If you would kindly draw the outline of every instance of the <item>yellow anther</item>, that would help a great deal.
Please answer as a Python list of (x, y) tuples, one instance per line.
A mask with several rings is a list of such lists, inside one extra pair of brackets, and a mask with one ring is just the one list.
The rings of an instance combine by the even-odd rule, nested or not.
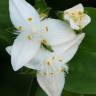
[(48, 32), (48, 26), (45, 27), (46, 32)]
[(84, 13), (80, 11), (78, 13), (79, 15), (83, 15)]
[(59, 62), (63, 62), (63, 60), (61, 59), (59, 59)]
[(32, 35), (29, 35), (27, 36), (28, 40), (32, 40)]
[(52, 62), (51, 61), (47, 61), (47, 65), (50, 66), (52, 65)]
[(54, 75), (54, 73), (49, 73), (49, 75)]
[(53, 64), (52, 58), (48, 58), (46, 61), (46, 63), (48, 66), (52, 66)]
[(20, 26), (19, 25), (18, 30), (22, 30), (23, 28), (24, 27)]
[(75, 14), (76, 13), (72, 13), (70, 14), (74, 16)]
[(60, 68), (60, 72), (64, 72), (65, 71), (64, 68)]
[(53, 56), (52, 59), (53, 60), (57, 57)]
[(43, 39), (41, 42), (44, 44), (48, 44), (47, 40)]
[(29, 20), (27, 21), (30, 21), (31, 23), (32, 19), (31, 17), (27, 19)]

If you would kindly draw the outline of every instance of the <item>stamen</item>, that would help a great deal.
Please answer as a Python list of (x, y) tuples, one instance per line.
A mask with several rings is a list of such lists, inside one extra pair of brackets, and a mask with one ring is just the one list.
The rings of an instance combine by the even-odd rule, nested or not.
[(83, 15), (83, 14), (80, 10), (78, 13), (79, 15)]
[(54, 75), (54, 73), (49, 73), (49, 75)]
[(48, 26), (45, 27), (46, 31), (47, 33), (48, 31)]
[(65, 71), (63, 67), (62, 69), (61, 67), (60, 72), (64, 72)]
[(44, 44), (48, 44), (47, 40), (43, 39), (45, 40), (42, 40), (43, 45)]
[(45, 61), (48, 66), (52, 66), (53, 64), (52, 58), (49, 58)]
[(59, 62), (63, 62), (63, 60), (61, 59), (59, 59)]
[(23, 28), (24, 27), (20, 26), (19, 25), (18, 30), (22, 30)]
[(27, 21), (30, 21), (31, 23), (32, 19), (31, 17), (27, 19), (29, 20)]
[(55, 57), (55, 56), (53, 56), (52, 58), (54, 61)]
[(50, 66), (52, 65), (52, 62), (51, 61), (47, 61), (47, 65)]
[(28, 40), (32, 40), (32, 35), (29, 35), (27, 36)]
[(70, 14), (74, 16), (76, 14), (72, 13)]

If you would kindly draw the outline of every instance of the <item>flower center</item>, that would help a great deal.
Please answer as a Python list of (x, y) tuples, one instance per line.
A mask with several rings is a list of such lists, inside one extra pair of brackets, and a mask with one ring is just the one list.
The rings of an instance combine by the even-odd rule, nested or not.
[(41, 45), (46, 49), (51, 52), (55, 52), (54, 51), (52, 47), (46, 39), (42, 39), (44, 40), (41, 40)]
[(44, 61), (44, 66), (43, 64), (44, 68), (43, 66), (44, 70), (43, 68), (44, 72), (44, 74), (49, 75), (54, 75), (56, 73), (61, 72), (65, 72), (67, 67), (65, 69), (65, 66), (68, 66), (64, 64), (64, 58), (61, 57), (63, 56), (56, 55), (51, 57), (50, 57)]

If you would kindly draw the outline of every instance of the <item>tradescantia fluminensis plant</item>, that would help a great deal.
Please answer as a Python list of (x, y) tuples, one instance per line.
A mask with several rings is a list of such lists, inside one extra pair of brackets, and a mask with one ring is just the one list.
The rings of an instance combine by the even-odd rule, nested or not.
[[(26, 1), (24, 0), (9, 0), (9, 10), (10, 16), (12, 23), (17, 30), (17, 32), (16, 30), (17, 36), (12, 45), (7, 47), (6, 50), (10, 55), (11, 57), (11, 63), (14, 71), (16, 71), (22, 68), (22, 67), (26, 67), (35, 70), (37, 75), (37, 80), (42, 89), (45, 91), (48, 96), (61, 96), (62, 91), (64, 87), (66, 73), (68, 73), (68, 68), (69, 70), (67, 63), (73, 58), (77, 51), (81, 43), (85, 36), (85, 32), (81, 32), (81, 30), (91, 22), (91, 18), (85, 12), (84, 14), (84, 9), (82, 4), (76, 5), (76, 6), (66, 10), (63, 13), (63, 18), (65, 21), (48, 17), (47, 15), (45, 18), (45, 15), (40, 15), (38, 11)], [(80, 32), (77, 35), (75, 31), (75, 30), (79, 30)]]

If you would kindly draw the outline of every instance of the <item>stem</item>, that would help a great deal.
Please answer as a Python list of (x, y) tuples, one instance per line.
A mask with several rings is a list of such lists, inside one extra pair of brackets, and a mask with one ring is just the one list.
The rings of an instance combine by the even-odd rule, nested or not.
[(27, 96), (30, 96), (31, 92), (32, 83), (34, 79), (35, 78), (32, 78), (29, 85), (27, 93)]

